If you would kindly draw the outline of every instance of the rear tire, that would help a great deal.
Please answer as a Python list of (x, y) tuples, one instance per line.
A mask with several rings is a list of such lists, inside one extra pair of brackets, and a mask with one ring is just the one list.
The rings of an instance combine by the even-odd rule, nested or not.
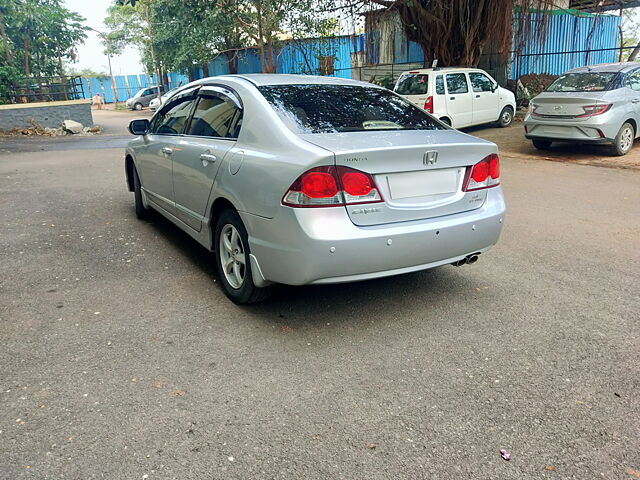
[(502, 128), (508, 127), (512, 124), (514, 116), (514, 112), (511, 106), (507, 106), (503, 108), (503, 109), (498, 120), (498, 125)]
[(440, 121), (450, 127), (452, 126), (452, 123), (450, 119), (446, 117), (442, 117), (444, 118), (440, 118)]
[(257, 288), (253, 282), (247, 231), (239, 215), (230, 208), (222, 212), (216, 224), (214, 235), (216, 264), (221, 283), (225, 294), (235, 303), (240, 304), (256, 303), (265, 299), (271, 295), (273, 287)]
[(549, 150), (552, 143), (551, 141), (541, 140), (532, 140), (533, 145), (537, 150), (541, 150), (544, 151)]
[(632, 124), (626, 121), (622, 126), (615, 138), (612, 150), (612, 153), (617, 156), (624, 156), (632, 149), (635, 138), (635, 130)]
[(139, 177), (137, 171), (135, 167), (133, 167), (134, 198), (135, 200), (135, 209), (136, 217), (141, 220), (147, 219), (149, 215), (149, 209), (145, 206), (142, 198), (141, 185)]

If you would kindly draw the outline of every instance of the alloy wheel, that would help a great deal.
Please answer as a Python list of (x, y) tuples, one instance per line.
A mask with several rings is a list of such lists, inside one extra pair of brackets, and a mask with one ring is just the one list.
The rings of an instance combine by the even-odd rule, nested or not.
[(625, 152), (629, 150), (633, 143), (634, 132), (632, 126), (627, 126), (621, 133), (619, 144), (621, 150)]
[(225, 277), (230, 286), (235, 289), (240, 289), (243, 285), (246, 272), (246, 259), (244, 246), (240, 235), (236, 228), (230, 224), (226, 224), (222, 229), (220, 234), (219, 251), (220, 260)]

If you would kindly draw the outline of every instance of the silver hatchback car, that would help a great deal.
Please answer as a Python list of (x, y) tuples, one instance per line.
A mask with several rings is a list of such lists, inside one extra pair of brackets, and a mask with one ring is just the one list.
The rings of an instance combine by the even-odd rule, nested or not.
[(612, 152), (617, 155), (626, 155), (633, 145), (634, 139), (640, 135), (640, 63), (629, 63), (604, 64), (578, 68), (570, 71), (561, 76), (542, 93), (532, 100), (524, 124), (527, 138), (532, 140), (535, 147), (542, 150), (548, 149), (553, 142), (575, 142), (612, 145)]
[(138, 137), (127, 146), (125, 166), (128, 188), (135, 193), (136, 214), (143, 218), (151, 207), (161, 213), (207, 248), (214, 251), (224, 293), (236, 303), (250, 303), (266, 298), (273, 283), (296, 285), (359, 281), (428, 269), (442, 265), (472, 263), (498, 241), (505, 213), (496, 145), (451, 129), (391, 91), (368, 83), (327, 77), (255, 74), (221, 76), (199, 80), (179, 89), (151, 120), (133, 120), (129, 130)]

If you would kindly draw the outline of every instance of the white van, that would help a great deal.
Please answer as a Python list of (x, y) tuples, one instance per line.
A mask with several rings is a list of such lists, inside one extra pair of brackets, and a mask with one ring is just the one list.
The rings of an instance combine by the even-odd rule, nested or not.
[(474, 68), (458, 67), (460, 68), (438, 68), (422, 69), (405, 72), (400, 76), (394, 88), (395, 92), (454, 128), (497, 122), (501, 127), (507, 127), (512, 123), (516, 105), (514, 94), (508, 90), (499, 86), (495, 80), (485, 71)]

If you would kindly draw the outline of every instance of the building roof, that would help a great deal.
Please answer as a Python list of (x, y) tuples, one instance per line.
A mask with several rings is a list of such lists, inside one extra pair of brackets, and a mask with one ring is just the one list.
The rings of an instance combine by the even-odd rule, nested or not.
[(640, 0), (570, 0), (569, 5), (571, 9), (574, 9), (592, 12), (600, 12), (632, 8), (640, 6)]

